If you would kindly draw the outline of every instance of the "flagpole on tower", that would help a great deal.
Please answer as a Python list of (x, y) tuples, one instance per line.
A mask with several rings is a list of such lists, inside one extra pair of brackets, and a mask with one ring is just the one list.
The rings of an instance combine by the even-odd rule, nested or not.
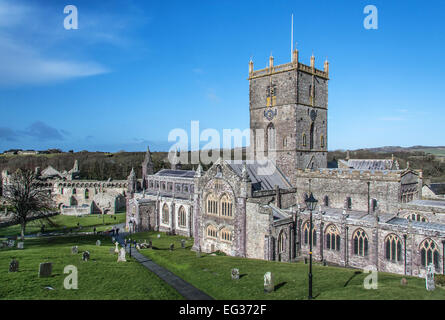
[(294, 31), (293, 23), (294, 25), (293, 19), (293, 15), (292, 13), (291, 24), (291, 62), (293, 58), (293, 29)]

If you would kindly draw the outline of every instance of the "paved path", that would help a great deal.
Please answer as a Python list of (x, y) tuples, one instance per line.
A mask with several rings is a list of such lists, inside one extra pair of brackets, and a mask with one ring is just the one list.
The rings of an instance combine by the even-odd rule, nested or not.
[[(168, 270), (162, 267), (155, 263), (150, 259), (140, 253), (133, 247), (131, 251), (131, 256), (145, 267), (155, 274), (160, 278), (179, 292), (185, 299), (190, 300), (213, 300), (213, 298), (177, 276)], [(121, 234), (116, 238), (118, 242), (123, 246), (125, 234)], [(126, 251), (128, 252), (131, 250), (127, 246)]]

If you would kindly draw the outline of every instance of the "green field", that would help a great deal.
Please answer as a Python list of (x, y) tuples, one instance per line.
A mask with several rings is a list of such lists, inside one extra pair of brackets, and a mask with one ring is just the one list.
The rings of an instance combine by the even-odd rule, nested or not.
[[(84, 232), (92, 232), (94, 227), (96, 227), (96, 231), (103, 231), (111, 229), (113, 225), (123, 223), (125, 222), (125, 213), (118, 213), (120, 214), (102, 216), (97, 214), (80, 217), (59, 215), (49, 218), (54, 225), (50, 225), (45, 219), (41, 219), (32, 221), (27, 224), (25, 234), (35, 234), (40, 232), (43, 223), (45, 226), (45, 232), (59, 231), (62, 232), (68, 232), (70, 228), (73, 228), (73, 232), (79, 231)], [(20, 235), (21, 230), (20, 225), (15, 225), (7, 227), (0, 228), (0, 237)], [(77, 230), (77, 224), (80, 222), (81, 230)], [(102, 223), (104, 219), (105, 225)]]
[[(10, 300), (17, 299), (23, 300), (34, 299), (105, 299), (120, 300), (153, 299), (157, 300), (172, 299), (183, 299), (177, 292), (137, 262), (127, 257), (127, 262), (117, 262), (117, 255), (108, 252), (113, 246), (109, 237), (87, 236), (77, 237), (44, 238), (25, 240), (25, 250), (11, 249), (0, 249), (0, 299), (6, 299)], [(63, 273), (66, 265), (75, 265), (78, 269), (78, 290), (66, 290), (63, 285), (65, 277), (69, 275)], [(38, 270), (40, 262), (53, 262), (53, 276), (49, 278), (38, 278)], [(19, 262), (19, 272), (8, 273), (9, 263), (14, 256)], [(81, 260), (82, 252), (87, 250), (90, 252), (91, 259), (87, 262)], [(79, 246), (79, 254), (71, 254), (71, 248), (74, 244)], [(101, 239), (102, 246), (95, 245), (97, 239)], [(55, 290), (44, 289), (48, 286)]]
[[(162, 234), (160, 240), (155, 236), (159, 233), (150, 232), (132, 235), (131, 238), (142, 240), (152, 240), (154, 249), (144, 249), (140, 252), (213, 297), (219, 299), (241, 300), (246, 299), (260, 300), (267, 299), (306, 299), (308, 292), (308, 266), (303, 263), (286, 263), (222, 256), (214, 256), (202, 254), (201, 258), (197, 258), (195, 252), (190, 251), (193, 241), (187, 238)], [(432, 292), (426, 291), (424, 278), (406, 277), (408, 281), (406, 287), (400, 284), (402, 276), (384, 273), (378, 273), (378, 290), (366, 290), (363, 285), (364, 279), (369, 274), (364, 274), (357, 270), (335, 267), (324, 267), (316, 264), (313, 269), (313, 294), (316, 299), (380, 299), (384, 300), (403, 299), (445, 299), (445, 289), (439, 288)], [(263, 292), (263, 275), (269, 271), (273, 273), (275, 280), (276, 291), (269, 294)], [(238, 281), (231, 280), (231, 268), (239, 268), (241, 277)], [(181, 249), (180, 239), (187, 239), (186, 249)], [(175, 251), (168, 250), (170, 243), (174, 243)]]

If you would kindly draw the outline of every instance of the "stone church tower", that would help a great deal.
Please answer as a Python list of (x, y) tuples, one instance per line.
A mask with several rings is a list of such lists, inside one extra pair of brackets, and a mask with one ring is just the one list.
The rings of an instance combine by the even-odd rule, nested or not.
[(260, 159), (264, 156), (271, 160), (275, 160), (279, 168), (290, 180), (293, 184), (296, 182), (295, 169), (327, 168), (327, 121), (329, 66), (328, 62), (324, 62), (324, 70), (315, 69), (315, 59), (312, 55), (310, 67), (298, 62), (298, 50), (294, 50), (292, 62), (285, 64), (274, 66), (274, 59), (271, 55), (269, 62), (269, 66), (265, 69), (254, 71), (253, 62), (249, 62), (250, 110), (250, 125), (251, 131), (249, 155), (255, 159)]
[(147, 176), (149, 175), (153, 175), (154, 173), (154, 165), (149, 147), (147, 147), (146, 155), (142, 164), (142, 187), (143, 189), (147, 189), (148, 188), (147, 181)]

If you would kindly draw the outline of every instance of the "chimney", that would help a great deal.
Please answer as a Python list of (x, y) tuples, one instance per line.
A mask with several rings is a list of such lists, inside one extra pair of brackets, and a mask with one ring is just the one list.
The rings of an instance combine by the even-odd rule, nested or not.
[(254, 65), (252, 59), (249, 61), (249, 74), (250, 76), (253, 72), (254, 70)]
[(293, 61), (291, 62), (295, 63), (298, 63), (299, 55), (298, 49), (295, 49), (293, 52)]
[(274, 59), (272, 55), (271, 55), (269, 59), (269, 68), (273, 68), (274, 64)]
[(327, 57), (324, 63), (324, 72), (328, 74), (329, 74), (329, 63), (327, 59)]
[(315, 68), (315, 58), (313, 54), (312, 55), (310, 60), (310, 64), (311, 68)]

